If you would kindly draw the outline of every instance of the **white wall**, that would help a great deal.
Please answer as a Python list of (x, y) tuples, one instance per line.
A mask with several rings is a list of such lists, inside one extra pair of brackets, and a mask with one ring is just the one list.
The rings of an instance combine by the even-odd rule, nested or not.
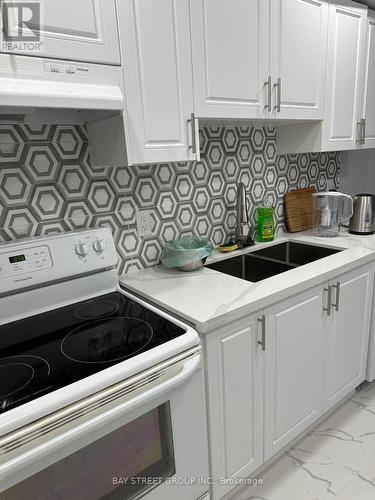
[(375, 193), (375, 150), (361, 150), (357, 151), (349, 151), (341, 153), (340, 181), (339, 190), (352, 195), (363, 192)]

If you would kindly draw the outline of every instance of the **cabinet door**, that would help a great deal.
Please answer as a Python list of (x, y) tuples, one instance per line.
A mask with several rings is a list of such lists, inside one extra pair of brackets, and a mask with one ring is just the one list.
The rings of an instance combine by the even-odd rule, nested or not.
[[(32, 26), (33, 31), (39, 32), (41, 36), (42, 52), (36, 52), (32, 54), (46, 58), (53, 58), (120, 65), (120, 57), (115, 0), (42, 0), (42, 6), (41, 25)], [(11, 33), (15, 30), (19, 22), (16, 8), (9, 11), (8, 25)], [(31, 55), (21, 50), (17, 53)], [(14, 2), (16, 6), (20, 2)]]
[(265, 429), (264, 433), (265, 451), (266, 461), (302, 432), (322, 414), (324, 353), (324, 331), (326, 323), (323, 307), (323, 285), (304, 293), (278, 304), (266, 311), (265, 391)]
[(199, 117), (234, 118), (261, 118), (266, 116), (267, 89), (265, 85), (269, 74), (269, 2), (264, 0), (194, 0), (190, 0), (191, 8), (192, 41), (196, 111)]
[(323, 123), (324, 139), (324, 149), (336, 150), (355, 149), (359, 136), (359, 124), (362, 117), (362, 98), (364, 75), (367, 8), (357, 3), (345, 0), (331, 2), (329, 6), (329, 22), (326, 102), (326, 118)]
[[(262, 351), (257, 342), (258, 332), (258, 322), (256, 317), (252, 317), (240, 323), (238, 327), (205, 337), (207, 352), (207, 365), (209, 408), (209, 413), (212, 477), (229, 480), (237, 478), (245, 478), (260, 466), (263, 461), (262, 435), (263, 430)], [(226, 484), (213, 484), (214, 498), (220, 498), (233, 488), (233, 482)]]
[(332, 295), (332, 310), (327, 331), (326, 346), (325, 405), (326, 410), (333, 406), (365, 380), (365, 375), (368, 347), (374, 273), (372, 268), (366, 268), (345, 274), (329, 284), (334, 287)]
[[(328, 24), (328, 6), (325, 1), (315, 0), (271, 0), (271, 73), (274, 85), (273, 90), (273, 114), (274, 118), (295, 119), (315, 119), (320, 120), (324, 119), (326, 63)], [(279, 100), (280, 104), (279, 110), (276, 106)]]
[(369, 11), (367, 23), (367, 35), (365, 79), (365, 83), (364, 102), (363, 106), (364, 110), (365, 128), (365, 141), (364, 148), (375, 148), (375, 11)]
[(129, 157), (133, 163), (143, 163), (194, 160), (192, 150), (188, 148), (191, 141), (189, 119), (193, 109), (193, 96), (189, 12), (188, 0), (118, 0), (118, 10), (120, 29), (120, 43), (123, 57), (127, 114), (127, 125), (130, 144)]

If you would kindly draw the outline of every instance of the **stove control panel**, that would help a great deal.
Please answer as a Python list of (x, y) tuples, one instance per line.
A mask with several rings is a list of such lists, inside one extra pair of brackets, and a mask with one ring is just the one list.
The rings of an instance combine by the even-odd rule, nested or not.
[(67, 233), (8, 243), (0, 245), (0, 294), (12, 292), (11, 290), (35, 286), (54, 281), (64, 280), (77, 276), (109, 269), (114, 269), (118, 261), (118, 257), (114, 241), (111, 232), (108, 228), (99, 228), (91, 230)]
[(11, 276), (15, 276), (52, 267), (52, 260), (48, 246), (39, 246), (41, 247), (25, 248), (20, 252), (11, 252), (0, 255), (0, 278)]
[(75, 253), (81, 261), (86, 262), (90, 259), (93, 261), (100, 261), (105, 259), (105, 256), (108, 245), (106, 239), (99, 235), (93, 234), (84, 234), (79, 238), (76, 239), (74, 247)]

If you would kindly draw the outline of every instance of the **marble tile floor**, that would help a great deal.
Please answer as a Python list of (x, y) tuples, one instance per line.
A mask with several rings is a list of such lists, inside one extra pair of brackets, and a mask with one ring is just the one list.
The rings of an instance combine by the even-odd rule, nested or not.
[(260, 475), (264, 484), (243, 490), (232, 499), (235, 500), (375, 500), (375, 381), (370, 384), (364, 384), (358, 392), (348, 400), (308, 435), (282, 456), (266, 471)]

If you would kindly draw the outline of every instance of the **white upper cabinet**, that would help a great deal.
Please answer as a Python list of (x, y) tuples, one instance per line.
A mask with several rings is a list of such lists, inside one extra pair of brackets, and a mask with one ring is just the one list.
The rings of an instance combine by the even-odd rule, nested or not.
[[(31, 54), (45, 58), (52, 58), (118, 65), (121, 63), (120, 57), (115, 0), (42, 0), (42, 11), (40, 30), (38, 24), (31, 26), (33, 30), (40, 32), (42, 44), (42, 51)], [(15, 16), (16, 10), (10, 9), (7, 24), (11, 33), (16, 29), (18, 22)], [(30, 55), (30, 52), (24, 52), (20, 49), (19, 54)]]
[(192, 41), (196, 112), (200, 117), (238, 118), (324, 119), (324, 101), (328, 10), (326, 2), (314, 0), (235, 0), (191, 0)]
[(350, 149), (355, 149), (360, 139), (362, 112), (362, 99), (364, 76), (367, 8), (357, 3), (347, 0), (331, 1), (329, 8), (328, 62), (327, 67), (327, 107), (324, 125), (324, 138), (323, 149), (339, 150)]
[(265, 108), (268, 92), (266, 84), (269, 74), (269, 2), (264, 0), (195, 0), (191, 0), (191, 23), (196, 111), (199, 117), (233, 118), (263, 118), (267, 116)]
[(332, 303), (327, 332), (326, 346), (325, 411), (332, 407), (357, 386), (364, 381), (366, 368), (372, 301), (372, 293), (374, 278), (373, 268), (365, 268), (361, 270), (356, 270), (339, 277), (328, 285), (332, 288)]
[(265, 382), (265, 418), (264, 443), (265, 462), (312, 424), (322, 414), (324, 355), (324, 346), (325, 320), (323, 309), (323, 287), (321, 286), (282, 302), (265, 311), (266, 317)]
[(127, 104), (128, 153), (131, 163), (143, 163), (177, 161), (182, 161), (199, 158), (198, 128), (195, 120), (189, 122), (193, 109), (193, 96), (189, 12), (188, 0), (118, 0), (118, 11), (120, 30), (120, 43), (123, 58), (126, 100)]
[(271, 28), (270, 32), (271, 42), (271, 73), (273, 85), (273, 117), (283, 119), (324, 119), (324, 108), (328, 17), (328, 6), (325, 1), (315, 0), (271, 0)]
[(367, 22), (367, 38), (366, 55), (365, 78), (365, 85), (363, 109), (364, 109), (363, 118), (365, 120), (364, 125), (363, 137), (364, 141), (363, 148), (375, 148), (375, 11), (369, 11)]

